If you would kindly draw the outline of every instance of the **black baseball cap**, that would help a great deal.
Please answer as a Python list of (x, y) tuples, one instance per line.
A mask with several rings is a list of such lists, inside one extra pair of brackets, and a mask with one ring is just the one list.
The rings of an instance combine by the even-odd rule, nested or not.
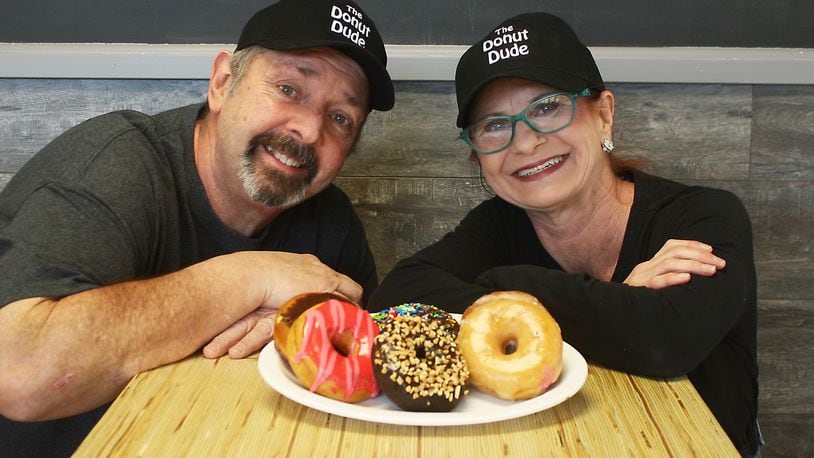
[(548, 85), (556, 89), (571, 92), (578, 92), (588, 88), (604, 91), (605, 86), (590, 50), (582, 43), (568, 24), (558, 17), (547, 13), (524, 13), (504, 21), (463, 54), (457, 66), (455, 80), (459, 112), (457, 120), (457, 127), (463, 127), (472, 103), (481, 89), (494, 80), (504, 77), (517, 77)]
[(282, 0), (261, 10), (251, 17), (242, 30), (235, 51), (256, 45), (269, 49), (282, 51), (326, 47), (334, 48), (347, 55), (359, 64), (365, 73), (370, 87), (371, 108), (381, 111), (390, 110), (394, 104), (394, 91), (392, 81), (386, 67), (387, 57), (383, 41), (372, 20), (357, 4), (349, 0)]

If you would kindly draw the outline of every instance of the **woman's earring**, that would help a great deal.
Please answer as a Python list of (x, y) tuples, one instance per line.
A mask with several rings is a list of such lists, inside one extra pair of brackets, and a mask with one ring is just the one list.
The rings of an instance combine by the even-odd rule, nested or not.
[(609, 138), (605, 138), (604, 140), (603, 138), (601, 145), (602, 151), (606, 153), (610, 153), (614, 150), (614, 146), (613, 141)]

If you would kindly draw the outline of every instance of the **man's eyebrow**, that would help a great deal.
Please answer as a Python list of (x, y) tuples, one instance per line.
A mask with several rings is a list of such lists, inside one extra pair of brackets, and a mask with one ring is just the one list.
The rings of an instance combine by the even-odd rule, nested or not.
[(312, 68), (304, 66), (297, 66), (297, 71), (302, 75), (306, 77), (312, 77), (318, 75), (318, 72)]
[[(319, 75), (318, 71), (308, 66), (304, 66), (298, 65), (296, 68), (297, 72), (304, 77), (309, 78), (314, 77)], [(359, 96), (351, 92), (345, 92), (341, 95), (343, 95), (347, 102), (348, 103), (353, 106), (356, 107), (362, 106), (362, 102)]]
[(348, 92), (344, 93), (346, 99), (349, 104), (355, 107), (360, 107), (362, 104), (360, 98), (356, 94)]

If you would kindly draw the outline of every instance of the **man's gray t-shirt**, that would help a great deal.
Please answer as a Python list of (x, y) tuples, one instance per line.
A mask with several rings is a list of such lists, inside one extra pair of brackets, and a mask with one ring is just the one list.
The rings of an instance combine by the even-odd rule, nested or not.
[[(204, 105), (198, 104), (163, 112), (153, 116), (131, 111), (114, 112), (87, 121), (59, 136), (30, 160), (0, 193), (0, 307), (19, 299), (36, 296), (61, 297), (87, 289), (123, 281), (163, 275), (221, 254), (249, 250), (264, 250), (314, 254), (325, 264), (353, 278), (364, 287), (367, 296), (377, 285), (374, 261), (362, 227), (346, 195), (333, 185), (307, 201), (281, 214), (269, 227), (252, 237), (243, 237), (224, 225), (212, 210), (195, 167), (193, 147), (194, 125)], [(0, 418), (0, 443), (10, 444), (10, 454), (46, 454), (51, 456), (71, 454), (102, 411), (50, 422), (23, 424)]]

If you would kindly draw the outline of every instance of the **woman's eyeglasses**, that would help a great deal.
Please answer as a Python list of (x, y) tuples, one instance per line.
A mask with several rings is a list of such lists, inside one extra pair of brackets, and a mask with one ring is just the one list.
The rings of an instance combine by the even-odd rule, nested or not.
[(547, 95), (535, 101), (519, 113), (513, 116), (494, 116), (481, 119), (468, 126), (461, 131), (460, 136), (473, 150), (480, 154), (491, 154), (501, 151), (510, 146), (514, 138), (516, 123), (521, 120), (530, 128), (541, 135), (556, 132), (570, 125), (574, 117), (576, 102), (576, 98), (591, 95), (591, 89), (587, 88), (579, 93), (558, 93)]

